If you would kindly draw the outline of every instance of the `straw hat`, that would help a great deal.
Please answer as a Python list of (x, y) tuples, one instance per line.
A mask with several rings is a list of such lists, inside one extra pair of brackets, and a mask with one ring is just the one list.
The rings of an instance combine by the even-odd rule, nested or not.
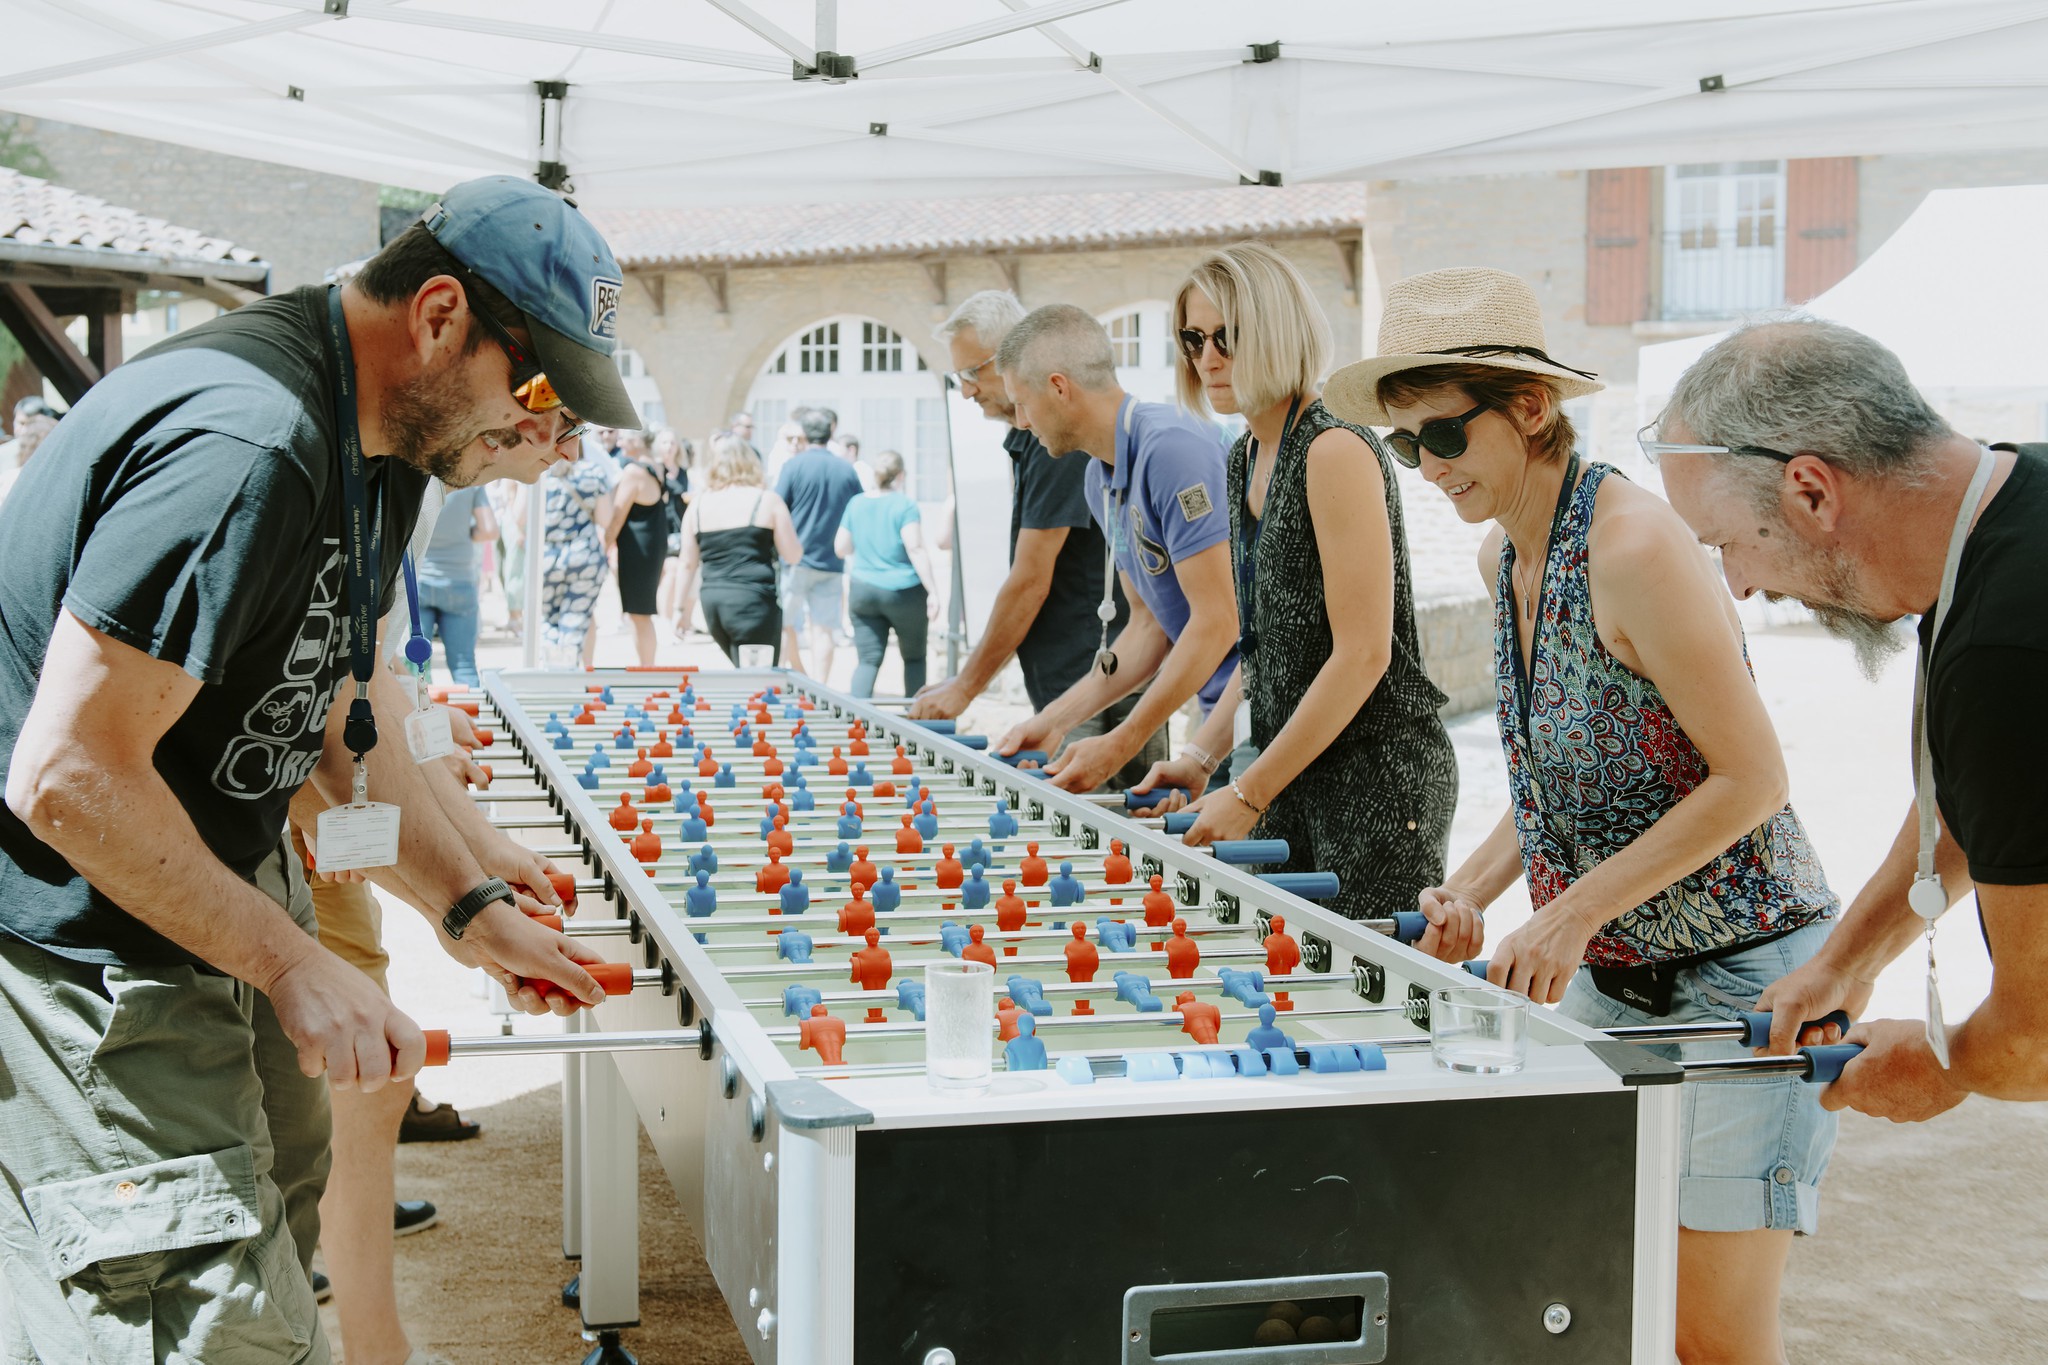
[(1340, 369), (1329, 379), (1323, 403), (1340, 418), (1361, 425), (1391, 426), (1392, 420), (1377, 397), (1379, 380), (1399, 371), (1448, 364), (1473, 365), (1526, 372), (1550, 378), (1566, 401), (1604, 388), (1594, 375), (1561, 364), (1547, 356), (1540, 308), (1531, 288), (1517, 275), (1490, 268), (1463, 267), (1433, 271), (1398, 280), (1387, 290), (1378, 340), (1379, 354)]

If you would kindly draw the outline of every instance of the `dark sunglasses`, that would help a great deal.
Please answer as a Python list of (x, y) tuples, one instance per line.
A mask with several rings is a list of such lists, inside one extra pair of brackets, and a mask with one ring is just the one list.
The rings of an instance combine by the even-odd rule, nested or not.
[(1219, 357), (1226, 359), (1231, 358), (1231, 341), (1228, 328), (1219, 328), (1212, 332), (1204, 332), (1198, 329), (1181, 329), (1177, 334), (1179, 345), (1187, 359), (1192, 362), (1199, 362), (1205, 344), (1213, 344)]
[(1423, 422), (1414, 434), (1398, 429), (1387, 434), (1386, 442), (1395, 459), (1404, 466), (1412, 469), (1419, 468), (1422, 452), (1426, 451), (1440, 459), (1453, 460), (1463, 455), (1468, 447), (1467, 424), (1491, 409), (1492, 405), (1482, 403), (1460, 415), (1435, 418)]
[[(567, 423), (552, 441), (557, 446), (582, 438), (590, 429), (588, 424), (578, 420), (572, 412), (563, 412), (564, 402), (554, 388), (537, 359), (530, 354), (505, 327), (483, 309), (472, 304), (471, 314), (479, 319), (507, 357), (511, 370), (511, 394), (521, 407), (536, 416), (562, 411)], [(474, 295), (471, 277), (462, 281), (468, 293)]]

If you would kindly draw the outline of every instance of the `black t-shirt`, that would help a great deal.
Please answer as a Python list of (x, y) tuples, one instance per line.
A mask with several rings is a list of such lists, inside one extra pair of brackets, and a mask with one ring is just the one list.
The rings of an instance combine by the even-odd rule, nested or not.
[[(1937, 796), (1943, 819), (1966, 856), (1973, 881), (1994, 885), (2048, 884), (2048, 445), (2020, 446), (2016, 466), (1978, 521), (1961, 557), (1950, 610), (1931, 660), (1926, 720)], [(1931, 612), (1920, 624), (1923, 647), (1932, 622)]]
[[(110, 373), (75, 406), (40, 449), (0, 511), (0, 780), (6, 772), (60, 610), (136, 649), (178, 665), (204, 685), (155, 751), (154, 764), (215, 856), (246, 879), (279, 843), (289, 800), (320, 757), (329, 707), (349, 668), (342, 495), (331, 378), (325, 353), (326, 291), (310, 287), (257, 302), (173, 337)], [(103, 963), (190, 962), (191, 956), (98, 893), (0, 803), (0, 928), (68, 957)], [(382, 502), (381, 603), (386, 610), (428, 478), (392, 458), (370, 459), (371, 497)], [(154, 830), (108, 830), (108, 838), (149, 839)]]
[[(1017, 651), (1028, 695), (1035, 709), (1042, 709), (1080, 679), (1092, 665), (1102, 632), (1096, 613), (1102, 590), (1106, 543), (1086, 504), (1085, 475), (1090, 457), (1080, 451), (1053, 458), (1030, 431), (1012, 428), (1002, 443), (1013, 460), (1013, 502), (1009, 545), (1013, 561), (1020, 529), (1069, 531), (1057, 555), (1050, 591)], [(1128, 619), (1129, 608), (1119, 583), (1113, 588), (1117, 614), (1110, 631), (1112, 640)]]

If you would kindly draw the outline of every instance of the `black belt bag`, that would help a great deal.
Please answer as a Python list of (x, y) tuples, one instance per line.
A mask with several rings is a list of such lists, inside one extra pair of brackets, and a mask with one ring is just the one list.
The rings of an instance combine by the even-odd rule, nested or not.
[(1700, 963), (1732, 956), (1767, 944), (1797, 931), (1802, 926), (1747, 940), (1705, 953), (1626, 967), (1607, 967), (1587, 964), (1593, 984), (1600, 993), (1625, 1006), (1656, 1018), (1670, 1014), (1673, 988), (1680, 973)]

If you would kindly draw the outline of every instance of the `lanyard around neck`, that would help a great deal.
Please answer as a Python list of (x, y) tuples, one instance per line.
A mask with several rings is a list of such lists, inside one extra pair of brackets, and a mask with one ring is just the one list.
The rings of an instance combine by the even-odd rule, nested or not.
[[(1254, 653), (1258, 642), (1252, 611), (1258, 551), (1264, 523), (1264, 513), (1255, 518), (1251, 513), (1249, 503), (1252, 481), (1255, 475), (1259, 444), (1256, 438), (1248, 436), (1245, 491), (1238, 521), (1236, 602), (1240, 629), (1239, 648), (1241, 653)], [(1265, 511), (1270, 511), (1272, 477), (1277, 477), (1277, 465), (1301, 408), (1301, 398), (1297, 394), (1291, 402), (1274, 449), (1274, 471), (1269, 480)]]
[[(1109, 480), (1105, 481), (1103, 492), (1105, 544), (1104, 582), (1102, 596), (1096, 613), (1102, 626), (1095, 665), (1107, 676), (1116, 672), (1116, 657), (1109, 647), (1109, 630), (1116, 616), (1115, 592), (1116, 548), (1123, 526), (1124, 499), (1114, 495), (1113, 485), (1118, 468), (1113, 464)], [(1131, 463), (1126, 488), (1135, 478), (1135, 445), (1131, 439), (1136, 400), (1127, 397), (1121, 411), (1120, 424), (1127, 450), (1122, 453)]]
[(338, 286), (328, 290), (328, 356), (335, 394), (344, 508), (343, 540), (352, 674), (357, 688), (344, 725), (344, 742), (359, 764), (377, 742), (377, 726), (367, 690), (375, 665), (379, 566), (381, 549), (382, 487), (373, 503), (368, 487), (367, 463), (360, 436), (353, 357)]

